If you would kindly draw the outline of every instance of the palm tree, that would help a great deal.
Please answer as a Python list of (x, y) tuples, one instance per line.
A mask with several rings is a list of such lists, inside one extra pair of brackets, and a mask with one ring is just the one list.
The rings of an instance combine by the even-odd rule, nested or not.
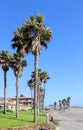
[(64, 99), (63, 98), (62, 103), (64, 110), (66, 109), (67, 105), (67, 101), (68, 100)]
[(31, 91), (31, 105), (33, 108), (33, 100), (32, 91), (34, 88), (34, 81), (32, 77), (30, 80), (28, 80), (27, 84), (29, 87)]
[(20, 97), (24, 97), (23, 93), (22, 95), (21, 93)]
[(24, 67), (27, 65), (26, 60), (22, 60), (20, 56), (18, 56), (20, 55), (16, 53), (16, 55), (15, 53), (11, 59), (11, 68), (13, 69), (16, 79), (16, 118), (19, 118), (18, 108), (19, 100), (18, 95), (19, 83), (19, 79), (22, 75), (23, 66)]
[(56, 110), (57, 102), (54, 102), (54, 110)]
[(62, 100), (59, 100), (59, 110), (61, 110), (62, 106)]
[(67, 97), (67, 104), (68, 110), (70, 107), (70, 103), (71, 97)]
[(41, 86), (39, 89), (40, 89), (39, 98), (39, 111), (42, 110), (42, 114), (43, 114), (43, 110), (44, 98), (44, 90)]
[[(42, 72), (40, 78), (40, 80), (44, 82), (44, 99), (43, 102), (45, 99), (46, 86), (47, 82), (50, 78), (47, 72), (45, 71), (46, 72)], [(43, 110), (44, 108), (44, 102), (43, 103)]]
[(34, 95), (34, 122), (37, 122), (37, 87), (38, 71), (38, 61), (39, 55), (40, 55), (42, 51), (42, 47), (43, 47), (47, 48), (48, 46), (47, 42), (48, 43), (49, 43), (52, 37), (52, 33), (50, 28), (46, 27), (44, 24), (44, 16), (42, 15), (38, 15), (34, 16), (30, 16), (30, 20), (25, 21), (24, 25), (21, 27), (16, 29), (18, 30), (14, 33), (14, 38), (12, 40), (14, 43), (12, 45), (13, 48), (17, 48), (17, 52), (22, 56), (25, 56), (28, 52), (32, 52), (33, 56), (34, 54), (35, 60), (34, 59), (35, 63), (34, 61), (35, 74), (35, 80)]
[(2, 50), (2, 52), (0, 54), (0, 63), (4, 72), (4, 112), (2, 113), (6, 114), (6, 94), (7, 80), (7, 71), (9, 70), (10, 62), (10, 53), (8, 51), (4, 50)]

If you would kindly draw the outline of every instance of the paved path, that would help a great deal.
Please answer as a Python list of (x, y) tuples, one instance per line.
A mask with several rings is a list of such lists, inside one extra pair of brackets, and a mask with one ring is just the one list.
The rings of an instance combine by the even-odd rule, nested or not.
[(60, 122), (60, 130), (83, 130), (83, 109), (76, 110), (76, 109), (67, 110), (64, 112), (65, 111), (61, 111), (53, 110), (52, 108), (51, 112), (50, 112), (54, 119)]

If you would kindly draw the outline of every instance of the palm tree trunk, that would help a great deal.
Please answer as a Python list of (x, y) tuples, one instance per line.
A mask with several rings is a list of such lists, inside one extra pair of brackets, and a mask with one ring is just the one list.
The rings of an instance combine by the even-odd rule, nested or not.
[(37, 90), (37, 115), (39, 115), (39, 96), (40, 92), (39, 89), (39, 85), (36, 87), (38, 87)]
[(38, 48), (36, 48), (35, 61), (35, 65), (34, 63), (35, 67), (35, 81), (34, 94), (34, 121), (36, 124), (37, 120), (37, 92), (38, 84), (37, 86), (38, 73), (38, 56), (39, 56), (38, 52)]
[(4, 70), (4, 114), (6, 114), (6, 77), (7, 71)]
[(45, 97), (46, 85), (45, 83), (44, 85), (44, 92), (43, 101), (42, 112), (43, 114), (44, 109), (44, 105)]
[(33, 104), (32, 93), (32, 87), (31, 89), (31, 106), (33, 109)]
[(19, 76), (16, 76), (16, 118), (19, 118), (19, 114), (18, 107), (19, 101), (18, 96), (18, 92), (19, 84), (18, 86), (19, 80)]

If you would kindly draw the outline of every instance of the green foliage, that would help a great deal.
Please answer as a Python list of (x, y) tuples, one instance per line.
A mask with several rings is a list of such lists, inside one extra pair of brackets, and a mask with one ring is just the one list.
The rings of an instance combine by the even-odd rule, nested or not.
[[(18, 112), (21, 113), (18, 115), (20, 115), (19, 119), (16, 119), (16, 117), (15, 112), (11, 113), (13, 112), (7, 112), (7, 114), (3, 114), (3, 112), (4, 111), (0, 110), (0, 128), (6, 128), (11, 127), (24, 126), (34, 124), (33, 117), (34, 115), (32, 111), (30, 110), (22, 111)], [(38, 122), (42, 122), (46, 120), (46, 117), (42, 115), (39, 115), (38, 118)]]
[(3, 113), (3, 109), (1, 109), (0, 112), (1, 115)]
[(6, 111), (12, 113), (13, 111), (9, 109)]
[[(40, 14), (36, 14), (38, 15), (33, 16), (35, 15), (31, 15), (29, 19), (25, 21), (23, 25), (21, 27), (17, 28), (17, 29), (14, 33), (14, 37), (12, 39), (13, 45), (12, 43), (12, 48), (15, 49), (16, 47), (16, 52), (17, 52), (23, 57), (30, 52), (32, 52), (33, 55), (33, 50), (34, 50), (36, 49), (32, 49), (35, 48), (35, 44), (34, 45), (34, 47), (33, 47), (33, 43), (35, 43), (35, 42), (31, 42), (34, 40), (35, 41), (37, 37), (39, 40), (40, 38), (38, 45), (39, 43), (39, 49), (41, 50), (42, 46), (43, 47), (47, 48), (48, 47), (48, 43), (49, 43), (52, 37), (52, 31), (49, 27), (45, 26), (44, 21), (44, 16)], [(42, 52), (40, 51), (39, 55)]]

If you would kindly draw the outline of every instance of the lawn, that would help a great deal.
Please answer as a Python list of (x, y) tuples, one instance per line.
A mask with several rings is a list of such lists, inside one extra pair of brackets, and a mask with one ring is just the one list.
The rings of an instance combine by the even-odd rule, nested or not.
[[(26, 110), (28, 111), (20, 111), (19, 114), (19, 119), (16, 119), (15, 114), (15, 112), (7, 112), (7, 114), (3, 114), (2, 110), (1, 112), (0, 110), (0, 128), (4, 128), (13, 127), (22, 126), (34, 124), (33, 119), (33, 118), (34, 113), (30, 110)], [(38, 117), (38, 122), (41, 122), (46, 121), (46, 116), (40, 114)]]

